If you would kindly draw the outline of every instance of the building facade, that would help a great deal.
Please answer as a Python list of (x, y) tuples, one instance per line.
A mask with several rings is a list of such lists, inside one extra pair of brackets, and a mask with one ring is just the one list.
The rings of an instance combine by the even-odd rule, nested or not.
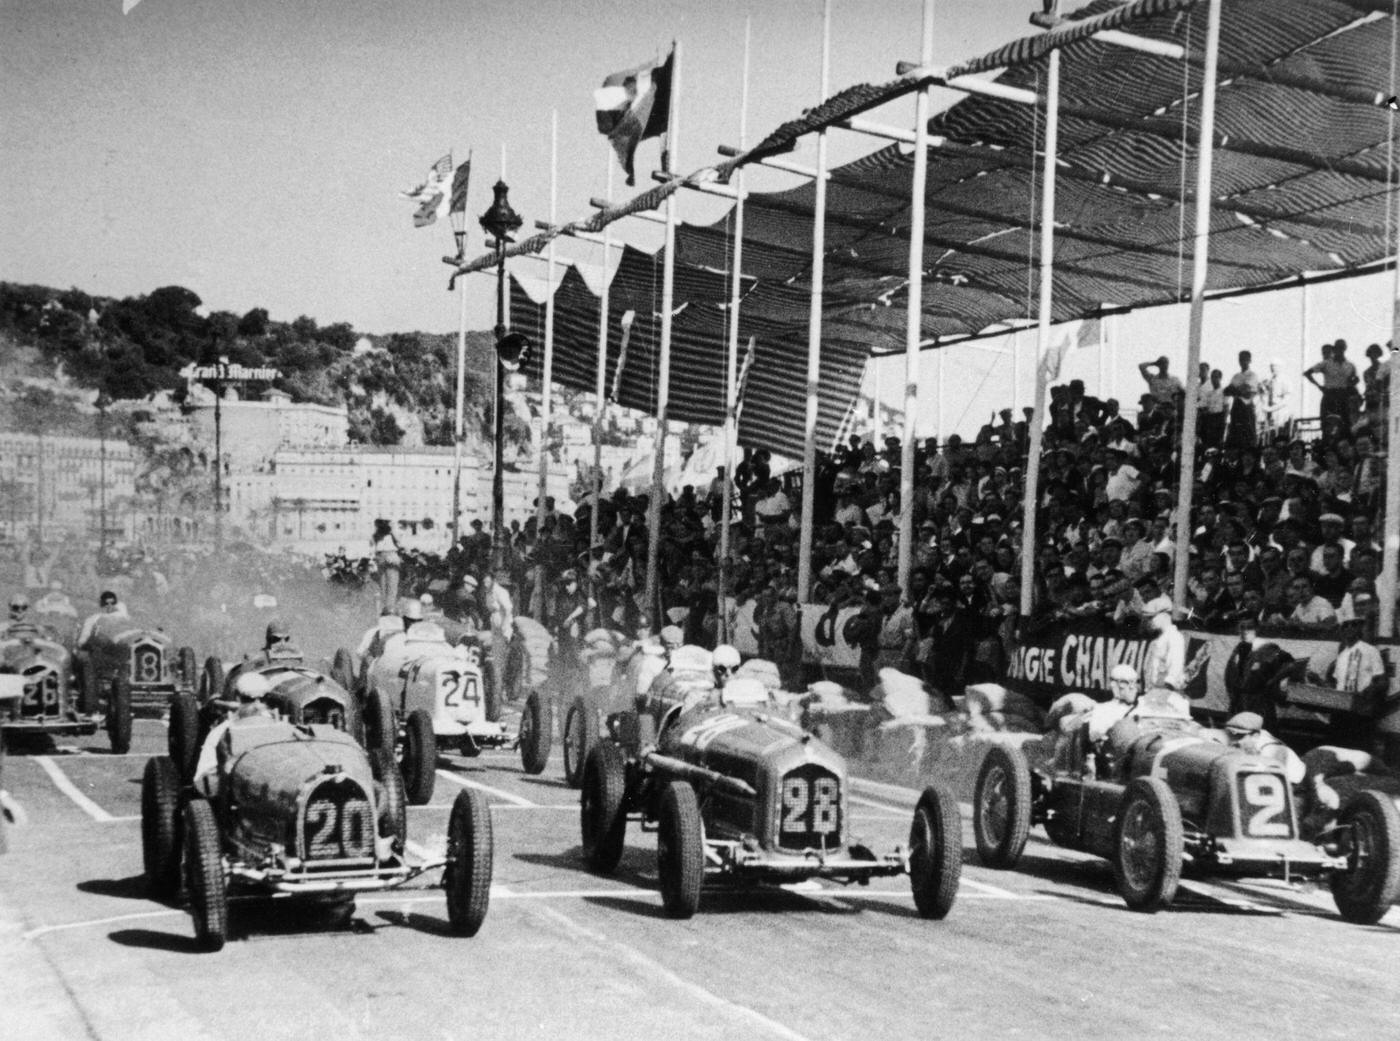
[(101, 519), (105, 511), (109, 539), (129, 538), (133, 529), (136, 461), (132, 446), (125, 439), (59, 436), (0, 431), (0, 524), (9, 539), (18, 540), (35, 531), (45, 540), (68, 537), (101, 539)]

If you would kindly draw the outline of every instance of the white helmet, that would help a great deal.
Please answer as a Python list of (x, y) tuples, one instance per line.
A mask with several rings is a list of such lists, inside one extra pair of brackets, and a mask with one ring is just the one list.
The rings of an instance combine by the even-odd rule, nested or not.
[(251, 701), (259, 701), (265, 698), (271, 689), (271, 685), (265, 676), (256, 672), (240, 674), (236, 680), (234, 686), (235, 692), (240, 700)]
[(715, 649), (712, 656), (712, 663), (715, 668), (723, 668), (731, 670), (738, 668), (741, 663), (741, 656), (737, 649), (731, 645), (725, 644), (719, 644)]

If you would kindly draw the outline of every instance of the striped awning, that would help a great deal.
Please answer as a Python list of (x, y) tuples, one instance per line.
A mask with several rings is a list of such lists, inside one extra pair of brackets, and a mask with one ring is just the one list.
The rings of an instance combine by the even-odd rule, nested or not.
[[(1259, 290), (1374, 270), (1394, 255), (1395, 149), (1395, 19), (1392, 0), (1223, 0), (1207, 293)], [(945, 71), (945, 78), (993, 72), (1001, 85), (1042, 93), (1050, 47), (1062, 53), (1053, 297), (1054, 322), (1181, 301), (1189, 296), (1206, 11), (1203, 0), (1096, 0), (1052, 29)], [(921, 341), (946, 343), (1035, 320), (1044, 107), (972, 94), (930, 120)], [(822, 388), (822, 441), (828, 441), (857, 390), (859, 358), (904, 350), (913, 158), (909, 146), (896, 143), (830, 171), (825, 225), (823, 347), (836, 370)], [(815, 190), (810, 182), (794, 189), (746, 197), (742, 337), (757, 336), (759, 349), (745, 421), (769, 401), (795, 414), (802, 406)], [(731, 215), (717, 222), (677, 228), (675, 414), (714, 423), (719, 415)], [(687, 176), (688, 181), (724, 179), (739, 165), (791, 149), (803, 135), (865, 113), (930, 81), (916, 70), (886, 83), (854, 86), (778, 128), (747, 154)], [(642, 343), (623, 376), (623, 403), (654, 402), (651, 324), (639, 320), (659, 307), (659, 257), (624, 257), (611, 310), (637, 309)], [(586, 387), (593, 387), (597, 300), (574, 276), (560, 299), (559, 326), (584, 329), (568, 350), (588, 348)], [(1094, 39), (1104, 27), (1184, 47), (1186, 59), (1151, 55)], [(596, 231), (615, 218), (661, 202), (678, 180), (572, 226)], [(802, 421), (797, 415), (772, 431), (785, 446)], [(553, 232), (514, 246), (511, 252), (537, 252)], [(473, 271), (490, 263), (487, 256), (462, 267)]]

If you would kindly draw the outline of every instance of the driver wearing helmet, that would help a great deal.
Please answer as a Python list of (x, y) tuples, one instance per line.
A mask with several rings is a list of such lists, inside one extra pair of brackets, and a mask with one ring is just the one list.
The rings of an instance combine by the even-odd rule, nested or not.
[(13, 627), (22, 627), (32, 623), (29, 617), (30, 603), (26, 595), (22, 593), (16, 593), (11, 598), (9, 605), (9, 614), (3, 630), (7, 630)]
[(282, 621), (274, 620), (266, 627), (264, 645), (254, 660), (261, 664), (269, 664), (275, 661), (299, 660), (303, 657), (301, 651), (292, 641), (290, 629)]
[(722, 690), (732, 677), (734, 672), (741, 665), (741, 658), (737, 649), (728, 644), (719, 644), (715, 649), (712, 655), (712, 667), (715, 679), (716, 688)]
[(1118, 664), (1111, 669), (1109, 676), (1110, 700), (1098, 703), (1087, 713), (1085, 724), (1089, 740), (1096, 745), (1103, 741), (1114, 724), (1128, 715), (1137, 702), (1139, 695), (1139, 677), (1135, 668), (1127, 664)]
[(234, 691), (238, 704), (231, 717), (213, 727), (202, 745), (195, 772), (194, 784), (212, 798), (217, 790), (220, 742), (232, 727), (243, 725), (248, 721), (264, 720), (276, 717), (265, 700), (272, 687), (266, 677), (256, 671), (238, 675), (234, 683)]

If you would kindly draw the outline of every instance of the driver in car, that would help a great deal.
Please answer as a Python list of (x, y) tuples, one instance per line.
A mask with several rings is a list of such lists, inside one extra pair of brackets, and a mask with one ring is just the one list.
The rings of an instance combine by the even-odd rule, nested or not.
[(28, 614), (30, 608), (30, 603), (26, 595), (17, 592), (10, 600), (8, 618), (3, 629), (7, 630), (15, 626), (23, 626), (31, 624)]
[(292, 637), (289, 627), (275, 619), (266, 626), (264, 645), (251, 661), (256, 665), (271, 664), (276, 661), (285, 661), (291, 659), (300, 660), (303, 656), (301, 651), (292, 641)]
[(216, 794), (218, 785), (219, 744), (229, 730), (250, 720), (266, 720), (276, 717), (264, 701), (272, 686), (262, 674), (253, 672), (238, 676), (234, 685), (238, 706), (231, 717), (213, 727), (202, 745), (194, 776), (194, 785), (211, 798)]
[(125, 605), (120, 602), (116, 593), (108, 589), (99, 595), (99, 611), (87, 618), (84, 622), (76, 645), (81, 649), (86, 649), (94, 637), (100, 633), (128, 620), (129, 616)]

